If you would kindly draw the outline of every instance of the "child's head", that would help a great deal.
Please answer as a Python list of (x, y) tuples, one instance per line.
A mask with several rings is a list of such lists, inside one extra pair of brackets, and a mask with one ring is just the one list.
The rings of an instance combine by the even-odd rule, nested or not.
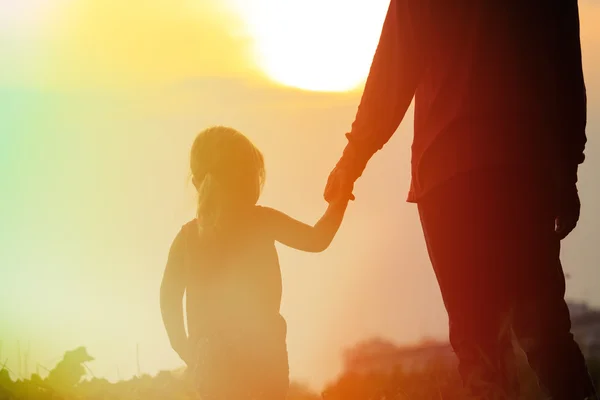
[(190, 164), (193, 181), (198, 193), (198, 205), (197, 214), (199, 223), (203, 227), (218, 227), (223, 217), (229, 213), (239, 211), (249, 206), (255, 205), (260, 195), (265, 177), (264, 161), (261, 153), (246, 136), (233, 128), (220, 126), (214, 126), (206, 129), (199, 133), (194, 142), (191, 151)]

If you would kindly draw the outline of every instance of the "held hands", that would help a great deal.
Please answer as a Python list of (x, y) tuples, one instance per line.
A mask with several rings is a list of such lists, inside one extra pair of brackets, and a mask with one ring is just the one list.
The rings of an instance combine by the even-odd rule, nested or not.
[(375, 147), (350, 139), (344, 150), (342, 156), (329, 176), (325, 190), (324, 195), (325, 200), (331, 204), (337, 201), (345, 201), (346, 203), (350, 200), (356, 200), (352, 193), (355, 181), (360, 177), (368, 162), (375, 151)]
[(330, 174), (327, 183), (324, 193), (324, 197), (327, 202), (331, 204), (344, 202), (346, 203), (350, 200), (356, 200), (352, 193), (354, 185), (354, 181), (346, 169), (336, 166)]

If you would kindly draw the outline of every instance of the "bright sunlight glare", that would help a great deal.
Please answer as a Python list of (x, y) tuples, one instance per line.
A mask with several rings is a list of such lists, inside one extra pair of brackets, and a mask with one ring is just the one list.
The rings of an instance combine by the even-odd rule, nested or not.
[(4, 31), (5, 33), (14, 34), (34, 30), (40, 23), (46, 19), (48, 15), (56, 6), (57, 0), (0, 0), (0, 32)]
[(389, 0), (306, 0), (302, 1), (280, 0), (231, 0), (247, 25), (255, 45), (255, 55), (262, 70), (272, 79), (284, 85), (312, 91), (349, 91), (361, 85), (368, 73), (374, 52), (376, 48)]

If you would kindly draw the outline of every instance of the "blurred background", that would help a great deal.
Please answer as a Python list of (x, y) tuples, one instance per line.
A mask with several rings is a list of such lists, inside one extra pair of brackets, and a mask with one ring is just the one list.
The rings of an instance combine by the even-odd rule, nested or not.
[[(298, 2), (278, 0), (0, 0), (0, 363), (26, 375), (40, 365), (49, 368), (62, 358), (64, 351), (82, 345), (97, 359), (89, 365), (95, 375), (111, 380), (126, 379), (140, 372), (152, 374), (182, 365), (170, 347), (161, 320), (157, 294), (169, 247), (180, 226), (194, 216), (194, 193), (188, 181), (188, 153), (195, 134), (211, 124), (231, 125), (248, 135), (264, 151), (268, 179), (261, 202), (309, 223), (315, 222), (327, 206), (321, 196), (327, 176), (342, 151), (379, 36), (388, 1), (309, 0)], [(279, 246), (284, 283), (282, 313), (287, 320), (291, 377), (316, 389), (335, 377), (342, 367), (342, 349), (375, 335), (405, 345), (427, 338), (447, 340), (447, 320), (435, 279), (429, 264), (415, 206), (405, 202), (408, 189), (412, 115), (411, 109), (396, 134), (359, 181), (345, 221), (331, 248), (322, 254), (306, 254)], [(600, 188), (597, 177), (600, 161), (600, 1), (580, 0), (581, 33), (588, 98), (588, 157), (579, 174), (583, 211), (579, 228), (565, 241), (563, 255), (570, 299), (600, 306), (597, 242), (600, 235)]]

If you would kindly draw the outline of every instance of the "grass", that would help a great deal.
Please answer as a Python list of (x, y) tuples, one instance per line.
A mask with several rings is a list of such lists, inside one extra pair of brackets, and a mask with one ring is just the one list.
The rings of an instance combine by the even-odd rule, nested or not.
[[(197, 399), (191, 387), (175, 374), (168, 372), (161, 372), (154, 376), (145, 375), (127, 380), (111, 383), (104, 379), (89, 378), (89, 374), (84, 367), (85, 363), (71, 360), (71, 363), (59, 363), (44, 380), (35, 373), (28, 379), (12, 380), (7, 369), (0, 369), (0, 400), (138, 400), (171, 399), (178, 400)], [(440, 362), (433, 362), (422, 370), (409, 372), (398, 369), (390, 373), (374, 373), (365, 374), (349, 373), (343, 374), (329, 384), (321, 394), (312, 392), (302, 385), (295, 383), (291, 385), (288, 400), (449, 400), (476, 400), (465, 393), (456, 369)], [(543, 398), (537, 387), (536, 380), (533, 374), (525, 364), (518, 369), (518, 378), (521, 390), (518, 400), (539, 400)], [(498, 393), (497, 400), (507, 399)]]

